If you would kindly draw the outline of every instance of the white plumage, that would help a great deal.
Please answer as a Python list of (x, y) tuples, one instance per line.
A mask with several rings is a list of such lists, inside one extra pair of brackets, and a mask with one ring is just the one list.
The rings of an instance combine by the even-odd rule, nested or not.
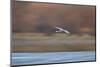
[(55, 32), (64, 32), (68, 34), (70, 34), (70, 32), (62, 28), (58, 27), (55, 27), (59, 30)]

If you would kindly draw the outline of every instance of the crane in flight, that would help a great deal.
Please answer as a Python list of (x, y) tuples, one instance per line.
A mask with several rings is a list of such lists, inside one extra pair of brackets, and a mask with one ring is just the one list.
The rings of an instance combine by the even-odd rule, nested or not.
[(69, 31), (59, 27), (57, 27), (55, 28), (59, 30), (55, 32), (65, 32), (66, 34), (70, 34), (70, 32)]

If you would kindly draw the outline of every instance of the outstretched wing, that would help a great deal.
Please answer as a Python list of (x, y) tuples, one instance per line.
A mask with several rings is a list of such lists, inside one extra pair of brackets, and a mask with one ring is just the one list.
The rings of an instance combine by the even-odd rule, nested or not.
[(59, 27), (55, 27), (58, 28), (56, 29), (63, 30), (63, 29)]
[(64, 30), (65, 33), (70, 34), (70, 32), (66, 30)]
[(58, 27), (55, 27), (60, 30), (55, 32), (61, 32), (62, 31), (68, 34), (70, 33), (70, 32), (62, 28)]

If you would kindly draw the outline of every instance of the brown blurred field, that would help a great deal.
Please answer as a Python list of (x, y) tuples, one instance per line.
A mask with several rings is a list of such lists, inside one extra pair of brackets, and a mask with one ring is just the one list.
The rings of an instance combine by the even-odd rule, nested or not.
[(44, 34), (40, 33), (13, 33), (12, 38), (12, 52), (54, 52), (61, 51), (59, 52), (64, 51), (95, 51), (95, 38), (94, 36), (86, 35), (78, 36), (80, 35), (74, 35), (58, 34), (54, 34), (51, 36), (45, 36)]
[[(12, 52), (45, 52), (70, 51), (94, 51), (95, 49), (95, 38), (96, 30), (95, 32), (96, 18), (96, 6), (85, 6), (79, 5), (65, 4), (47, 3), (33, 2), (17, 1), (13, 1), (12, 8), (12, 48), (11, 46)], [(58, 33), (55, 32), (57, 31), (56, 27), (59, 27), (69, 31), (70, 33), (69, 35), (62, 33), (64, 32)]]

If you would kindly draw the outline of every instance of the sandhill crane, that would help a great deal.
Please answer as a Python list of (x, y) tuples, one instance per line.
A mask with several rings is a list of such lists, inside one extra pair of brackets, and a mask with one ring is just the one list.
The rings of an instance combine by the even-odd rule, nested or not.
[(59, 30), (55, 32), (65, 32), (66, 34), (70, 34), (70, 32), (62, 28), (58, 27), (55, 27)]

